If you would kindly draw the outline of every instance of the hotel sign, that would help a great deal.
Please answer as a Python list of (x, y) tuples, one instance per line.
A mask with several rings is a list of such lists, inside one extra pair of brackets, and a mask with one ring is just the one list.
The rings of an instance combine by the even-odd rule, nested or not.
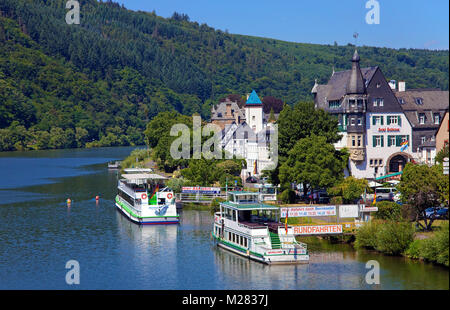
[(309, 235), (328, 234), (339, 234), (343, 233), (343, 229), (342, 225), (315, 225), (311, 226), (307, 225), (309, 226), (293, 226), (294, 230), (294, 235)]
[(400, 128), (392, 128), (386, 127), (388, 128), (380, 128), (379, 127), (378, 132), (400, 132)]
[(280, 217), (286, 217), (286, 212), (288, 209), (288, 217), (297, 217), (320, 216), (329, 216), (336, 215), (336, 208), (333, 204), (333, 206), (315, 206), (283, 208), (281, 208), (281, 213)]

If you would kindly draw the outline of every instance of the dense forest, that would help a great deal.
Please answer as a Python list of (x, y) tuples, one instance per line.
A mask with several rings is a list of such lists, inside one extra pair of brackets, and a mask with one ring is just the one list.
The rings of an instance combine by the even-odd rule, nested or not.
[[(350, 44), (343, 46), (294, 43), (270, 39), (230, 34), (190, 20), (187, 15), (175, 13), (171, 18), (162, 18), (151, 12), (131, 11), (116, 3), (91, 0), (80, 0), (81, 8), (80, 24), (68, 25), (64, 19), (67, 12), (65, 0), (0, 0), (0, 150), (12, 150), (144, 144), (143, 132), (148, 121), (162, 111), (175, 111), (184, 115), (201, 114), (204, 119), (208, 119), (211, 106), (230, 94), (244, 95), (254, 89), (263, 97), (275, 97), (290, 105), (300, 101), (311, 100), (310, 91), (317, 77), (320, 84), (327, 81), (334, 67), (336, 71), (350, 68), (350, 60), (355, 47)], [(406, 80), (409, 88), (430, 87), (448, 89), (449, 52), (412, 49), (396, 49), (358, 46), (362, 66), (380, 66), (388, 79)]]

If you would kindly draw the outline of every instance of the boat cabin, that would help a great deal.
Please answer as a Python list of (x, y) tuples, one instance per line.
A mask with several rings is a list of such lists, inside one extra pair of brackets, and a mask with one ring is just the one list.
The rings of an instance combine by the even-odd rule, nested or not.
[(258, 192), (248, 192), (238, 191), (236, 192), (228, 192), (228, 201), (220, 203), (220, 214), (223, 214), (223, 217), (228, 220), (250, 229), (268, 228), (268, 230), (278, 234), (278, 228), (284, 225), (279, 223), (279, 209), (277, 206), (260, 203)]

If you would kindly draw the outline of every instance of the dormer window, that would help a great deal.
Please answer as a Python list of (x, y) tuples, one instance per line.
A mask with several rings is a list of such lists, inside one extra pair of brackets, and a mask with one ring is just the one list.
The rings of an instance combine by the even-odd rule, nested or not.
[(332, 100), (334, 101), (330, 101), (328, 102), (330, 110), (331, 109), (337, 109), (341, 107), (341, 102), (338, 100)]
[(426, 117), (424, 113), (420, 113), (419, 116), (419, 124), (425, 124), (425, 121)]
[(398, 98), (398, 102), (401, 104), (405, 104), (405, 102), (403, 98)]
[(438, 114), (434, 114), (434, 124), (435, 124), (439, 125), (440, 123), (440, 115)]
[(376, 85), (377, 88), (380, 88), (381, 87), (381, 83), (379, 82), (377, 82)]
[(382, 107), (380, 106), (384, 106), (384, 99), (382, 98), (374, 98), (373, 101), (373, 105), (374, 107), (378, 106)]
[(415, 98), (415, 103), (418, 105), (422, 105), (423, 103), (423, 99), (421, 98)]

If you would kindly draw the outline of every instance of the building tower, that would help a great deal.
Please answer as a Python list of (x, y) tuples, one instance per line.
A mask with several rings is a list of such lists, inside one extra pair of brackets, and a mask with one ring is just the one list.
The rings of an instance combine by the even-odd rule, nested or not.
[(263, 108), (263, 104), (254, 89), (249, 96), (245, 105), (245, 115), (246, 121), (250, 128), (256, 133), (260, 132), (263, 128), (263, 115), (264, 117)]
[(349, 80), (346, 86), (346, 94), (343, 100), (343, 105), (347, 120), (347, 146), (350, 152), (350, 158), (352, 161), (359, 162), (365, 160), (365, 133), (366, 123), (365, 116), (367, 105), (367, 94), (365, 82), (362, 75), (359, 63), (360, 58), (356, 49), (352, 58), (352, 67)]

